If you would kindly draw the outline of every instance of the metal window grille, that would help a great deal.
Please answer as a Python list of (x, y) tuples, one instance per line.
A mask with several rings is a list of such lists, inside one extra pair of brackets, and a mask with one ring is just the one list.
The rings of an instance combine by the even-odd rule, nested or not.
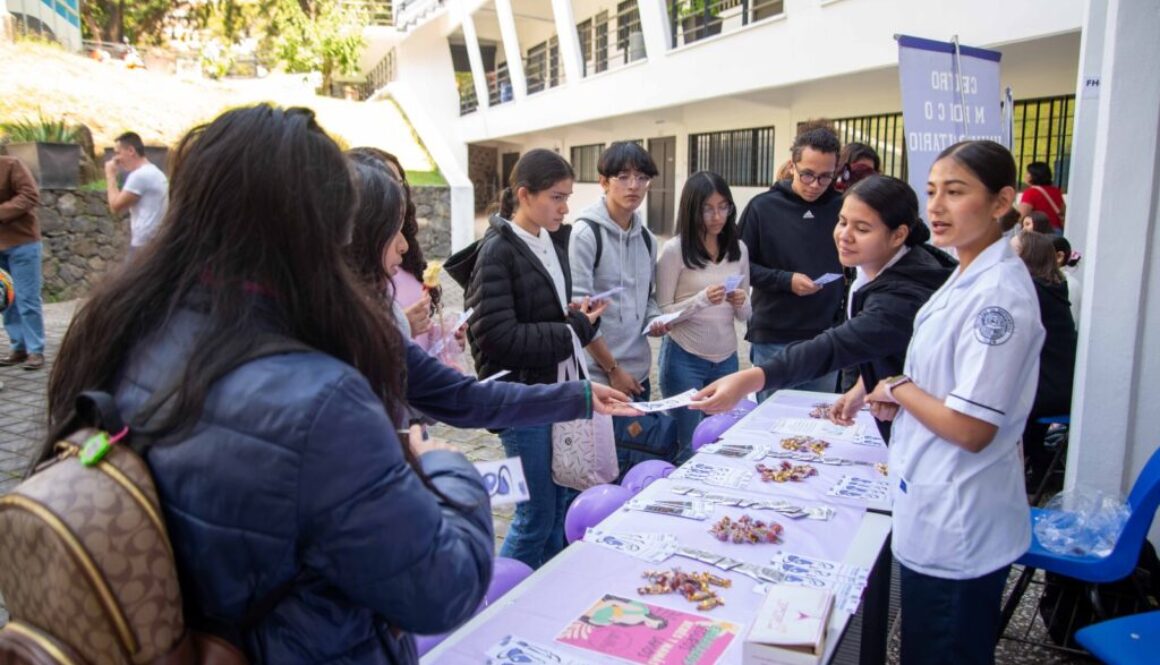
[(891, 113), (834, 119), (830, 121), (835, 132), (843, 145), (853, 142), (863, 143), (870, 146), (879, 154), (881, 161), (881, 173), (905, 180), (907, 176), (907, 160), (903, 127), (903, 118), (901, 113)]
[[(617, 4), (617, 48), (621, 61), (625, 64), (641, 59), (645, 57), (639, 10), (637, 0), (626, 0)], [(633, 45), (631, 36), (635, 33), (640, 34), (639, 43)]]
[(1019, 174), (1024, 173), (1028, 164), (1038, 161), (1047, 163), (1051, 168), (1055, 184), (1066, 190), (1069, 170), (1074, 126), (1075, 95), (1067, 95), (1016, 101), (1014, 105), (1014, 118), (1013, 153)]
[(705, 169), (718, 173), (732, 186), (767, 186), (771, 184), (776, 166), (774, 156), (774, 127), (764, 127), (695, 134), (689, 136), (689, 174)]
[(576, 182), (599, 182), (599, 176), (597, 167), (600, 156), (604, 150), (604, 144), (592, 144), (588, 145), (576, 146), (571, 147), (571, 162), (576, 175)]
[(593, 57), (593, 23), (591, 18), (577, 24), (577, 30), (582, 59), (583, 75), (586, 76), (590, 73), (590, 63)]
[(607, 71), (608, 67), (609, 27), (609, 15), (608, 11), (601, 11), (596, 15), (594, 23), (594, 29), (595, 33), (594, 40), (594, 64), (593, 71), (597, 73)]
[(753, 22), (784, 14), (784, 0), (667, 0), (667, 9), (670, 20), (670, 29), (671, 47), (674, 48), (725, 32), (733, 31)]
[(558, 38), (554, 36), (551, 39), (531, 47), (525, 57), (525, 73), (527, 80), (527, 89), (529, 94), (538, 92), (559, 85), (560, 61), (559, 53)]

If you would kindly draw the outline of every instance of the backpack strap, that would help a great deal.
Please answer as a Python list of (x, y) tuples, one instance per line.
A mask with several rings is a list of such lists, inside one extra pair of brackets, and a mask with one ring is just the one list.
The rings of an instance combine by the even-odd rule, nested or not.
[(1037, 190), (1049, 204), (1057, 216), (1058, 217), (1062, 218), (1061, 210), (1048, 193), (1042, 186), (1032, 185), (1031, 188)]
[[(602, 254), (603, 244), (603, 236), (602, 229), (596, 221), (589, 218), (581, 218), (576, 221), (583, 221), (591, 228), (595, 236), (596, 248), (596, 253), (593, 267), (594, 271), (599, 266)], [(647, 229), (642, 227), (642, 231), (641, 236), (651, 260), (653, 257), (653, 250), (651, 237)]]

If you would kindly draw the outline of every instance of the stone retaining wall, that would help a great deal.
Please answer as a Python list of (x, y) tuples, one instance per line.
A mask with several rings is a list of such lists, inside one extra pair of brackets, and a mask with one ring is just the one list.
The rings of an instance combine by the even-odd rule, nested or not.
[[(127, 216), (124, 220), (115, 218), (108, 209), (105, 191), (92, 192), (46, 189), (41, 191), (41, 203), (38, 213), (44, 244), (43, 274), (45, 299), (52, 301), (66, 300), (81, 297), (111, 269), (123, 260), (129, 244)], [(419, 239), (425, 256), (435, 259), (443, 259), (450, 255), (451, 239), (450, 188), (444, 187), (413, 187), (419, 226)]]

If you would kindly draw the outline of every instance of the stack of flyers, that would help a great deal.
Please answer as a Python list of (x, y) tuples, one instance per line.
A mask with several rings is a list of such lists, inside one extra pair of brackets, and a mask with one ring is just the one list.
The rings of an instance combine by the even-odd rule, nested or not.
[(550, 647), (524, 639), (514, 635), (507, 635), (487, 652), (485, 664), (490, 665), (589, 665), (589, 661), (579, 659), (563, 655)]
[[(768, 568), (775, 570), (781, 578), (780, 583), (792, 585), (828, 589), (834, 593), (836, 606), (841, 610), (851, 614), (855, 613), (868, 580), (869, 569), (790, 553), (782, 551), (774, 555)], [(754, 591), (760, 593), (767, 591), (760, 585)]]
[(781, 573), (773, 567), (750, 564), (716, 553), (689, 547), (681, 547), (675, 552), (679, 556), (690, 559), (716, 567), (724, 571), (740, 573), (750, 577), (759, 582), (777, 583), (781, 581)]
[(684, 479), (701, 482), (709, 485), (741, 489), (747, 486), (753, 477), (753, 472), (745, 469), (738, 469), (722, 466), (717, 466), (701, 462), (690, 462), (680, 467), (669, 476), (670, 479)]
[(697, 520), (703, 520), (708, 519), (712, 512), (711, 504), (699, 500), (683, 501), (672, 501), (656, 500), (648, 501), (640, 499), (631, 499), (624, 504), (627, 509), (674, 516)]
[(678, 548), (678, 543), (676, 537), (670, 534), (654, 533), (616, 533), (597, 528), (588, 528), (584, 537), (584, 541), (621, 552), (639, 559), (655, 563), (663, 562), (675, 554)]
[(827, 491), (828, 495), (844, 498), (857, 499), (869, 502), (884, 501), (889, 498), (889, 482), (883, 479), (873, 480), (847, 475), (843, 475), (836, 484)]
[(756, 461), (764, 458), (769, 454), (769, 450), (768, 446), (721, 441), (716, 443), (708, 444), (701, 447), (699, 451), (704, 453), (715, 454), (727, 457)]

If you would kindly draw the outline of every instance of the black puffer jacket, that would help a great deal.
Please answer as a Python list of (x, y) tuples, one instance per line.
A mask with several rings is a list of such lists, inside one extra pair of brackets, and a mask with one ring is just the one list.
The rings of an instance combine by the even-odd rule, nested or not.
[[(854, 293), (851, 309), (852, 317), (841, 325), (830, 329), (809, 340), (792, 344), (761, 367), (765, 374), (765, 390), (776, 390), (818, 377), (842, 368), (856, 365), (866, 390), (871, 392), (880, 380), (902, 372), (916, 313), (953, 272), (956, 262), (944, 252), (928, 245), (919, 245), (914, 247), (897, 262)], [(888, 437), (889, 424), (879, 423), (884, 437)]]
[(1040, 308), (1041, 322), (1045, 331), (1045, 340), (1040, 356), (1039, 382), (1030, 418), (1067, 414), (1070, 410), (1077, 345), (1077, 331), (1070, 307), (1069, 294), (1066, 282), (1048, 283), (1036, 278), (1034, 282)]
[[(573, 347), (569, 327), (575, 332), (582, 346), (587, 346), (595, 335), (596, 327), (580, 312), (563, 309), (557, 298), (555, 286), (548, 271), (503, 218), (496, 215), (491, 218), (490, 227), (481, 241), (449, 259), (445, 269), (465, 290), (465, 306), (476, 309), (467, 332), (479, 378), (484, 378), (505, 369), (512, 373), (504, 379), (529, 384), (556, 383), (558, 364), (572, 355)], [(565, 280), (565, 297), (570, 300), (572, 288), (565, 233), (552, 237)]]

